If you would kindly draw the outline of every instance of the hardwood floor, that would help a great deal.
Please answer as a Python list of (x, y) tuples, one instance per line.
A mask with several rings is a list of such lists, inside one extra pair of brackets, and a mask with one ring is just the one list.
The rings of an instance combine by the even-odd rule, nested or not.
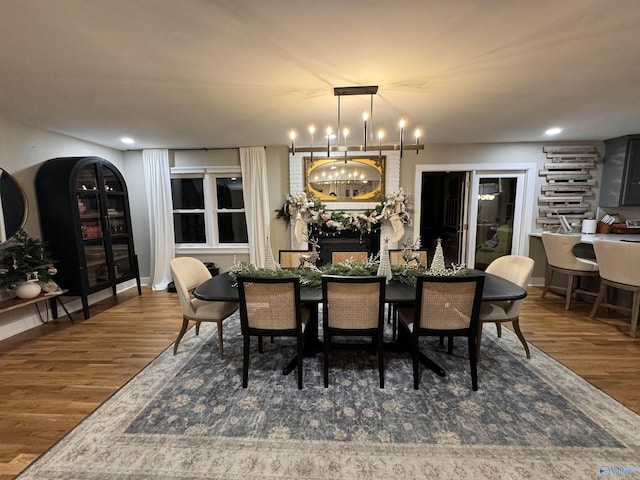
[[(81, 313), (74, 313), (75, 324), (71, 324), (65, 317), (0, 342), (0, 480), (11, 479), (81, 421), (174, 341), (181, 323), (181, 315), (177, 294), (145, 290), (140, 298), (133, 289), (91, 307), (91, 319), (81, 320)], [(640, 338), (629, 338), (629, 318), (616, 313), (608, 313), (602, 308), (597, 321), (588, 318), (590, 303), (574, 302), (570, 312), (565, 312), (563, 297), (550, 294), (544, 299), (540, 298), (541, 288), (530, 288), (521, 316), (521, 328), (528, 341), (640, 415)], [(203, 329), (216, 327), (203, 325)]]

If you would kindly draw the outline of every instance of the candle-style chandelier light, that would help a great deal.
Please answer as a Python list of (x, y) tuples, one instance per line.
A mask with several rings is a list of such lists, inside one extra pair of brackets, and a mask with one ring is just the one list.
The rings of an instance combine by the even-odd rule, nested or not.
[[(325, 154), (330, 158), (332, 153), (342, 153), (346, 156), (348, 152), (358, 152), (375, 151), (380, 156), (383, 151), (399, 151), (401, 159), (406, 148), (418, 151), (424, 149), (424, 145), (420, 143), (421, 130), (416, 129), (414, 133), (415, 143), (405, 144), (404, 137), (406, 124), (402, 118), (399, 122), (399, 130), (398, 143), (382, 144), (386, 134), (381, 128), (376, 132), (377, 144), (373, 138), (375, 127), (373, 121), (373, 99), (378, 90), (378, 86), (362, 86), (334, 87), (334, 94), (337, 98), (337, 131), (331, 125), (326, 128), (325, 133), (326, 142), (322, 142), (318, 147), (314, 145), (315, 126), (311, 125), (308, 130), (311, 145), (304, 147), (296, 146), (297, 132), (293, 129), (290, 133), (291, 144), (289, 150), (290, 154), (301, 153), (310, 153), (313, 160), (313, 153)], [(341, 96), (370, 95), (369, 111), (363, 113), (362, 120), (362, 143), (357, 145), (348, 143), (351, 132), (350, 128), (342, 126), (341, 111)]]

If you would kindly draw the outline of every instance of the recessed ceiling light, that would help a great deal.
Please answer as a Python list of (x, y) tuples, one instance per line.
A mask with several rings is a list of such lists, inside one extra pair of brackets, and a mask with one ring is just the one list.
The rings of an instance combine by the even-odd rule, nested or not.
[(546, 135), (556, 135), (562, 132), (562, 128), (558, 127), (554, 127), (547, 129), (545, 132)]
[(119, 140), (123, 143), (126, 144), (133, 144), (136, 142), (131, 138), (127, 137), (123, 137)]

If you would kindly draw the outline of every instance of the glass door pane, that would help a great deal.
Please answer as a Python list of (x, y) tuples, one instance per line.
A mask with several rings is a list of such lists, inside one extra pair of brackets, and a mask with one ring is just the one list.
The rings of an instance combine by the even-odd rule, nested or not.
[(469, 245), (475, 246), (469, 249), (470, 265), (477, 269), (483, 270), (494, 260), (499, 257), (510, 254), (518, 249), (515, 243), (519, 237), (521, 218), (524, 179), (523, 174), (475, 174), (473, 182), (470, 201), (472, 217), (470, 221), (469, 238)]
[(125, 206), (125, 197), (121, 194), (106, 192), (107, 200), (107, 212), (108, 230), (111, 235), (123, 235), (128, 234), (127, 220), (125, 214), (126, 209)]
[(107, 193), (111, 191), (121, 192), (125, 191), (122, 184), (115, 172), (108, 167), (103, 165), (102, 172), (103, 179), (104, 185), (104, 189)]
[(87, 275), (89, 287), (93, 287), (106, 282), (109, 280), (109, 273), (104, 242), (100, 240), (88, 240), (83, 243), (86, 262)]
[(118, 237), (113, 239), (112, 246), (115, 280), (125, 275), (130, 275), (133, 271), (130, 251), (129, 238), (127, 237)]

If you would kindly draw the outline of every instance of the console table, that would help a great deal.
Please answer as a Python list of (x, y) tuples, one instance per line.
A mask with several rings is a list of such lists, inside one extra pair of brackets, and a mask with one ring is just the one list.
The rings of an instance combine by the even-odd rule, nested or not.
[(60, 295), (68, 292), (67, 288), (59, 291), (51, 293), (41, 293), (36, 297), (29, 299), (23, 299), (16, 297), (0, 301), (0, 314), (9, 311), (30, 305), (35, 305), (42, 323), (47, 323), (48, 319), (45, 321), (42, 317), (41, 313), (37, 305), (39, 302), (50, 301), (53, 318), (57, 318), (57, 314), (56, 301), (60, 304), (69, 319), (73, 324), (73, 319), (64, 304), (60, 299)]

